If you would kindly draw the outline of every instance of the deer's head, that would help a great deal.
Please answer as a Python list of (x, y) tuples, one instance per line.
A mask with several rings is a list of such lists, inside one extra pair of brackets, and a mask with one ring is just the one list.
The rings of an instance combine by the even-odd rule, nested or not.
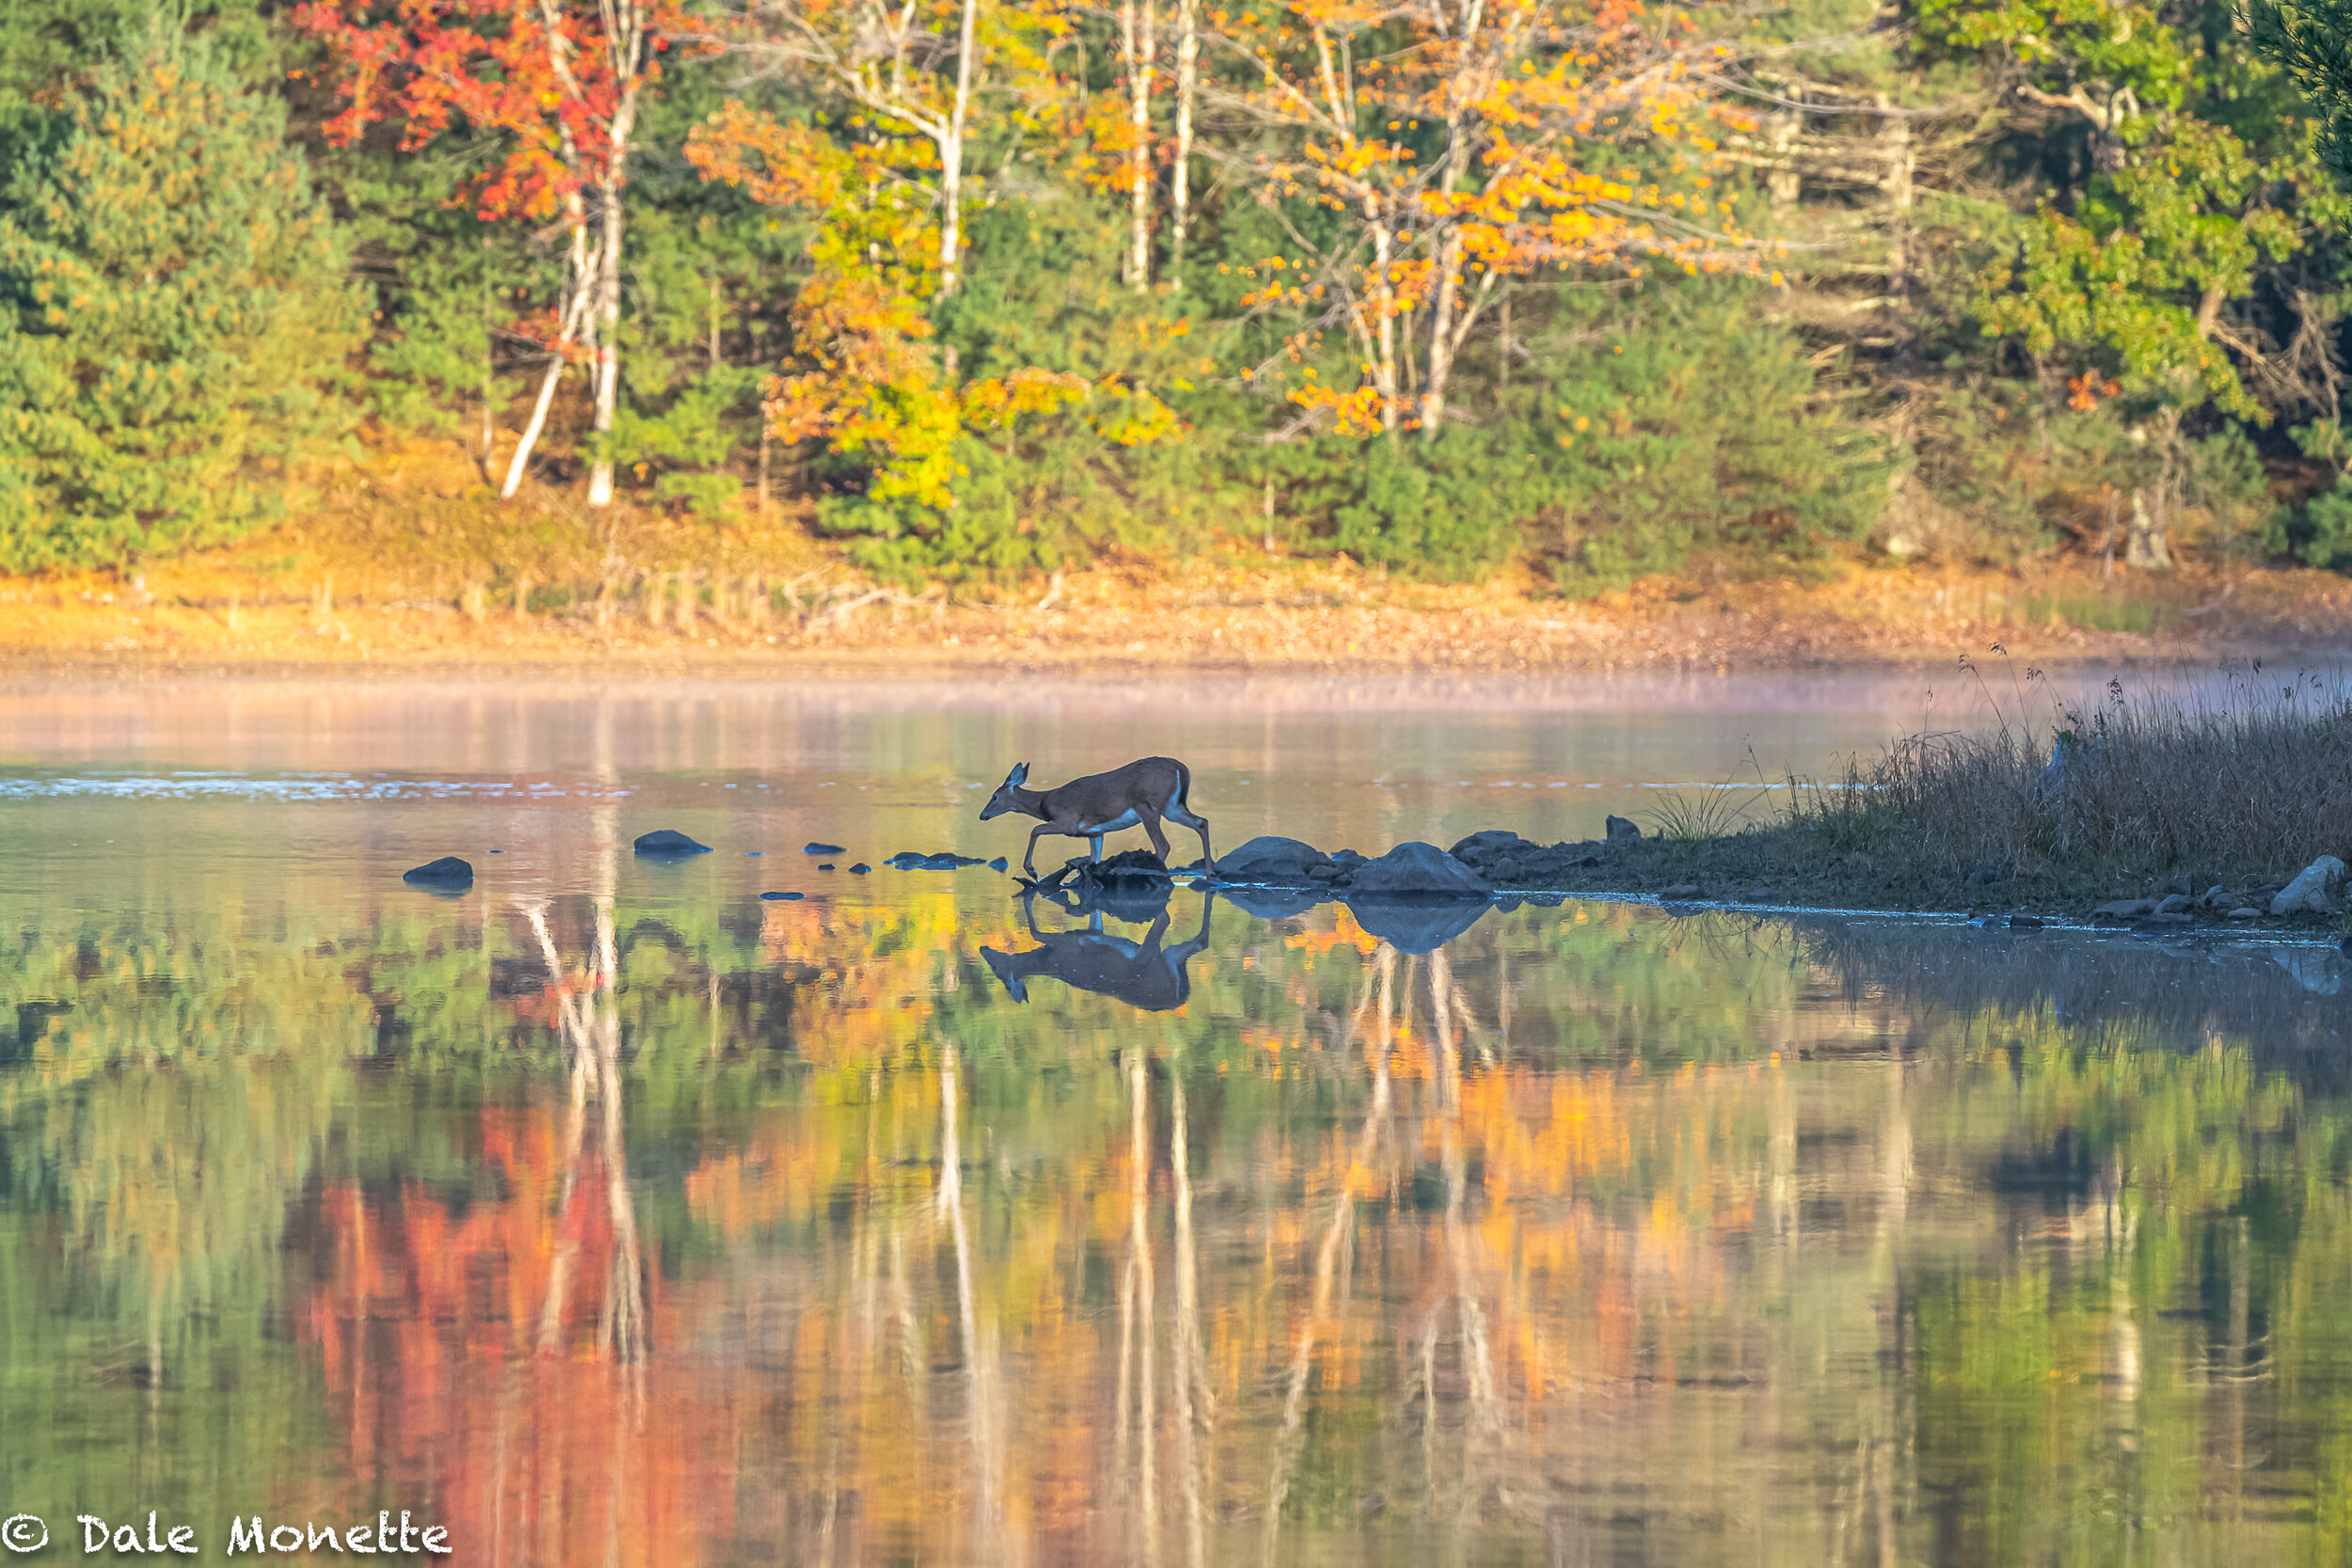
[(1025, 783), (1028, 773), (1028, 765), (1025, 762), (1016, 765), (1010, 769), (1006, 780), (993, 794), (978, 815), (983, 821), (1009, 812), (1016, 812), (1022, 809), (1015, 797), (1016, 790)]

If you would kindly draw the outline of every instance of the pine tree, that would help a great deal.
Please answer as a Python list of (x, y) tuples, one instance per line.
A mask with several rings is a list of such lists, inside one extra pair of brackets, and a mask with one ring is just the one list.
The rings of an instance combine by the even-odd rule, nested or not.
[(2309, 101), (2322, 125), (2319, 148), (2322, 158), (2340, 177), (2352, 182), (2352, 4), (2344, 0), (2254, 0), (2247, 13), (2257, 48), (2285, 68)]
[(283, 141), (284, 109), (278, 100), (244, 89), (208, 44), (156, 31), (129, 60), (104, 62), (24, 135), (0, 184), (0, 569), (131, 563), (145, 555), (228, 537), (262, 519), (281, 484), (256, 485), (261, 470), (320, 428), (330, 410), (330, 390), (365, 314), (329, 214), (310, 192), (303, 158)]

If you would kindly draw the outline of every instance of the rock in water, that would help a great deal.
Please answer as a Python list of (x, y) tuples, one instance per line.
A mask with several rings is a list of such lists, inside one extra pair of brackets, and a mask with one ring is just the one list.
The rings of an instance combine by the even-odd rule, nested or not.
[(2323, 855), (2312, 862), (2272, 899), (2269, 911), (2276, 917), (2300, 912), (2333, 913), (2335, 906), (2329, 891), (2344, 880), (2346, 871), (2345, 863), (2337, 857)]
[(1638, 841), (1642, 836), (1640, 828), (1630, 820), (1612, 815), (1606, 817), (1605, 831), (1608, 841), (1614, 843)]
[(1471, 834), (1455, 843), (1447, 853), (1474, 865), (1489, 858), (1521, 850), (1534, 850), (1540, 847), (1515, 832), (1504, 830), (1485, 830)]
[(1159, 856), (1149, 850), (1139, 848), (1128, 850), (1107, 858), (1098, 863), (1085, 861), (1074, 863), (1083, 874), (1098, 881), (1144, 879), (1167, 880), (1170, 876), (1169, 869)]
[(452, 856), (440, 858), (404, 873), (404, 882), (447, 887), (470, 884), (473, 879), (473, 869), (469, 863), (460, 858)]
[(816, 841), (811, 841), (803, 846), (803, 852), (812, 855), (834, 855), (846, 852), (843, 847)]
[(1434, 845), (1416, 841), (1399, 845), (1383, 856), (1357, 867), (1347, 882), (1350, 902), (1359, 898), (1489, 898), (1493, 886), (1482, 876)]
[(633, 843), (634, 853), (643, 856), (682, 856), (708, 852), (709, 847), (676, 831), (662, 829), (639, 836)]
[(798, 901), (803, 898), (803, 894), (796, 891), (764, 891), (759, 896), (763, 901)]
[(1252, 838), (1216, 862), (1215, 872), (1221, 879), (1262, 884), (1306, 883), (1313, 867), (1325, 863), (1328, 858), (1313, 847), (1297, 840), (1270, 835)]

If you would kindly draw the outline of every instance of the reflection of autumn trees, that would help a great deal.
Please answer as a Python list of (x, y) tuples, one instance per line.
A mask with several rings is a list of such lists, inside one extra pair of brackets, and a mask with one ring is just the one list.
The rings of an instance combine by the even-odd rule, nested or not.
[[(2111, 1015), (2038, 1006), (2014, 969), (1939, 984), (1950, 940), (1810, 936), (1585, 906), (1491, 919), (1440, 953), (1399, 956), (1333, 910), (1282, 924), (1221, 919), (1184, 1007), (1148, 1015), (1056, 986), (1008, 1007), (979, 952), (1011, 938), (1012, 911), (940, 887), (891, 906), (637, 907), (591, 876), (589, 892), (523, 905), (442, 906), (261, 938), (195, 926), (167, 941), (91, 924), (19, 946), (30, 1041), (0, 1076), (0, 1324), (9, 1327), (4, 1416), (105, 1372), (93, 1417), (185, 1444), (194, 1412), (236, 1413), (218, 1475), (287, 1506), (430, 1506), (486, 1562), (1344, 1562), (1463, 1537), (1466, 1557), (1794, 1561), (2108, 1560), (2162, 1531), (2189, 1560), (2325, 1554), (2345, 1535), (2352, 1334), (2334, 1307), (2352, 1291), (2352, 1121), (2328, 1080), (2281, 1070), (2221, 1012), (2170, 1013), (2178, 972), (2107, 953), (2047, 984), (2093, 986)], [(69, 1459), (0, 1449), (0, 1478), (65, 1495)]]

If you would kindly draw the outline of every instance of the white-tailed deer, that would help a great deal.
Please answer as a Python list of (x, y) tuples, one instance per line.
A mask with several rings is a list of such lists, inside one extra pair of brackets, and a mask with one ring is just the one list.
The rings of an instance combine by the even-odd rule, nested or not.
[(1188, 808), (1189, 771), (1183, 763), (1167, 757), (1146, 757), (1104, 773), (1082, 777), (1045, 792), (1024, 788), (1029, 765), (1017, 764), (979, 814), (983, 821), (1011, 811), (1040, 818), (1041, 825), (1031, 832), (1023, 870), (1033, 879), (1036, 839), (1047, 833), (1092, 839), (1093, 860), (1101, 861), (1103, 835), (1140, 825), (1146, 830), (1155, 853), (1165, 862), (1170, 847), (1160, 825), (1163, 818), (1195, 830), (1201, 837), (1203, 864), (1214, 864), (1207, 822)]

